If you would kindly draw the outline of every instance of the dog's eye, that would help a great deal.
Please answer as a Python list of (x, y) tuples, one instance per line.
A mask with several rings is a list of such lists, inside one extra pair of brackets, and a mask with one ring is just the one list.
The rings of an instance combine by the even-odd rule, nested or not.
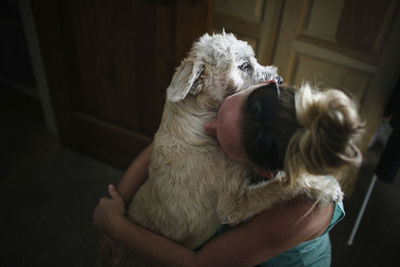
[(248, 62), (246, 62), (242, 64), (239, 66), (239, 69), (243, 71), (247, 71), (251, 69), (251, 64)]

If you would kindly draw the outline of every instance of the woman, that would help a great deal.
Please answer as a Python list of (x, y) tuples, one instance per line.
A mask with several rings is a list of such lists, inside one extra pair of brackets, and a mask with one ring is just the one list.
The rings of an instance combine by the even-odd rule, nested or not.
[[(216, 137), (223, 152), (233, 160), (252, 166), (256, 173), (270, 180), (277, 170), (284, 169), (288, 187), (304, 173), (319, 175), (338, 175), (341, 167), (350, 164), (358, 164), (361, 160), (360, 152), (354, 143), (361, 133), (363, 126), (355, 105), (346, 95), (336, 89), (323, 92), (315, 92), (307, 85), (297, 91), (291, 88), (282, 87), (281, 91), (275, 82), (253, 90), (247, 90), (228, 97), (221, 106), (217, 118), (205, 124), (205, 130)], [(150, 263), (157, 266), (253, 266), (259, 264), (263, 266), (328, 266), (330, 262), (330, 245), (327, 231), (345, 214), (339, 202), (328, 206), (317, 206), (311, 200), (301, 196), (264, 211), (245, 222), (216, 236), (195, 252), (174, 242), (146, 230), (132, 223), (124, 216), (125, 206), (146, 178), (151, 146), (148, 146), (129, 168), (117, 189), (110, 185), (109, 190), (110, 198), (102, 198), (94, 213), (94, 224), (110, 237)], [(111, 244), (110, 238), (105, 244)]]

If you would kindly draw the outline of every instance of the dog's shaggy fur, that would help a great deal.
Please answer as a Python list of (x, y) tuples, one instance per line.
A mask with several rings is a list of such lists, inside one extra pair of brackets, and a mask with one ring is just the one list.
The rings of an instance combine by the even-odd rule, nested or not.
[(219, 106), (226, 97), (257, 83), (270, 80), (277, 76), (277, 69), (272, 66), (265, 67), (258, 64), (251, 48), (247, 43), (236, 39), (232, 34), (223, 34), (203, 35), (194, 45), (188, 56), (177, 69), (170, 85), (167, 90), (167, 97), (161, 123), (154, 139), (148, 179), (135, 196), (127, 211), (127, 215), (131, 220), (148, 229), (193, 249), (201, 245), (213, 236), (222, 223), (236, 224), (246, 219), (278, 202), (300, 194), (305, 194), (324, 203), (338, 200), (343, 196), (339, 186), (331, 180), (313, 176), (298, 181), (293, 188), (283, 188), (279, 177), (270, 181), (253, 186), (249, 185), (250, 170), (226, 158), (218, 149), (216, 140), (206, 134), (203, 127), (206, 122), (215, 117)]

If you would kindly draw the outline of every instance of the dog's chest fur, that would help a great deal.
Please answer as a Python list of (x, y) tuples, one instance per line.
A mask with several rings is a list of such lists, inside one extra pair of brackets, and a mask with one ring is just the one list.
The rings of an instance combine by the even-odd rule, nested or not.
[(216, 208), (222, 191), (235, 191), (243, 181), (237, 177), (246, 177), (247, 170), (228, 160), (218, 151), (216, 141), (212, 138), (207, 136), (203, 129), (204, 123), (216, 115), (215, 111), (208, 111), (192, 105), (190, 97), (179, 103), (166, 103), (161, 125), (155, 136), (149, 169), (149, 179), (141, 188), (133, 200), (128, 210), (128, 216), (134, 221), (149, 229), (181, 243), (190, 248), (195, 248), (202, 244), (214, 234), (220, 225), (216, 212)]

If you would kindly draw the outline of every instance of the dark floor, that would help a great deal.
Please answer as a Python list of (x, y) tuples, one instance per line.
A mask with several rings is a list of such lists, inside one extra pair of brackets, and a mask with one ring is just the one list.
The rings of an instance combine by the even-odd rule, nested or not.
[[(96, 232), (91, 223), (92, 212), (99, 197), (105, 193), (106, 185), (110, 183), (117, 183), (123, 171), (110, 165), (62, 146), (45, 129), (38, 101), (6, 89), (0, 89), (0, 198), (1, 202), (0, 239), (0, 266), (96, 266)], [(398, 241), (400, 237), (400, 176), (396, 179), (394, 184), (387, 184), (377, 181), (358, 233), (352, 246), (347, 246), (348, 239), (363, 197), (368, 187), (377, 158), (375, 154), (369, 153), (366, 157), (367, 161), (362, 168), (359, 181), (352, 197), (345, 201), (346, 218), (333, 229), (331, 233), (333, 252), (333, 266), (343, 267), (350, 266), (400, 266), (396, 259), (400, 252)]]

